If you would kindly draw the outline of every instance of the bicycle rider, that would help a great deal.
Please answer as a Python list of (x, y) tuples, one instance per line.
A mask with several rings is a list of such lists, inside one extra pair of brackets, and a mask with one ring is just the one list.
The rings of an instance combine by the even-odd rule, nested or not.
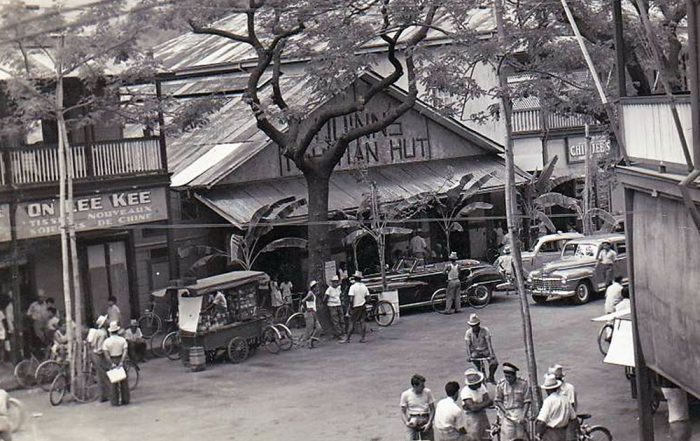
[(492, 345), (491, 334), (488, 328), (481, 326), (481, 321), (477, 314), (472, 313), (467, 323), (470, 327), (466, 330), (464, 338), (466, 345), (466, 349), (468, 356), (468, 361), (472, 362), (477, 370), (485, 372), (482, 362), (479, 358), (487, 359), (489, 364), (487, 381), (496, 385), (495, 376), (498, 366), (498, 361)]

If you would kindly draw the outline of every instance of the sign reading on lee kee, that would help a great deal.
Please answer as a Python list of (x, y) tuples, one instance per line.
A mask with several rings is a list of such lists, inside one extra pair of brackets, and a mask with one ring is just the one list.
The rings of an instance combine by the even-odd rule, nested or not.
[[(83, 231), (158, 221), (167, 219), (166, 198), (166, 190), (162, 188), (154, 188), (111, 193), (97, 195), (77, 197), (73, 203), (74, 218), (76, 231)], [(37, 201), (19, 203), (16, 214), (17, 234), (19, 239), (23, 239), (60, 234), (60, 208), (58, 199)]]
[(11, 241), (11, 230), (10, 213), (9, 204), (0, 204), (0, 242), (7, 241)]
[[(610, 140), (605, 134), (591, 137), (590, 148), (590, 153), (592, 158), (603, 157), (608, 156), (611, 151), (611, 145)], [(586, 145), (585, 138), (581, 137), (582, 138), (574, 138), (569, 140), (569, 145), (567, 154), (569, 163), (576, 163), (585, 162), (585, 155)]]

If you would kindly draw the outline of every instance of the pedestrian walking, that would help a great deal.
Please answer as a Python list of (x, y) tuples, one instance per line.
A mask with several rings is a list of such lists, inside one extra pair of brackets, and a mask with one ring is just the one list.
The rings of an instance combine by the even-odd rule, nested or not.
[(318, 340), (316, 333), (321, 330), (317, 315), (316, 292), (318, 288), (318, 282), (314, 280), (309, 283), (309, 290), (306, 296), (302, 299), (302, 303), (304, 306), (305, 330), (304, 339), (308, 344), (309, 349), (313, 349), (313, 342)]
[(510, 362), (503, 363), (504, 378), (497, 384), (494, 401), (495, 406), (502, 417), (501, 422), (501, 441), (524, 441), (528, 439), (527, 430), (527, 425), (531, 402), (531, 392), (528, 381), (517, 376), (519, 368)]
[[(109, 327), (109, 332), (110, 336), (104, 341), (102, 346), (104, 358), (111, 368), (111, 369), (124, 368), (124, 363), (128, 354), (128, 344), (126, 339), (118, 334), (121, 329), (117, 321), (111, 321)], [(128, 382), (128, 378), (125, 378), (120, 381), (111, 383), (111, 391), (110, 398), (112, 406), (127, 405), (130, 401), (130, 394)]]
[(328, 309), (332, 325), (333, 326), (334, 338), (339, 339), (344, 336), (344, 317), (341, 299), (341, 295), (342, 293), (340, 285), (339, 277), (336, 275), (331, 278), (331, 285), (326, 289), (324, 297), (325, 303)]
[(543, 441), (566, 441), (567, 437), (568, 427), (576, 421), (576, 413), (568, 398), (561, 394), (560, 389), (562, 384), (561, 380), (557, 380), (555, 376), (550, 374), (546, 374), (544, 383), (541, 386), (548, 395), (544, 400), (541, 408), (536, 420), (536, 431), (537, 437)]
[(105, 326), (107, 319), (107, 315), (101, 315), (96, 320), (95, 327), (88, 332), (87, 341), (89, 346), (91, 358), (93, 363), (100, 388), (100, 401), (103, 402), (109, 400), (110, 392), (110, 383), (107, 377), (106, 372), (109, 366), (103, 355), (103, 343), (108, 337)]
[(465, 333), (464, 337), (466, 345), (466, 350), (469, 358), (468, 361), (472, 362), (478, 370), (485, 370), (478, 358), (483, 358), (488, 360), (488, 381), (495, 385), (495, 373), (498, 367), (498, 361), (492, 343), (491, 334), (488, 328), (481, 326), (481, 321), (477, 314), (472, 313), (467, 323), (469, 326)]
[(436, 438), (435, 441), (465, 441), (467, 432), (466, 427), (465, 414), (462, 408), (458, 403), (460, 399), (460, 388), (459, 383), (452, 381), (445, 384), (445, 390), (447, 397), (442, 399), (437, 403), (435, 411), (434, 424)]
[(604, 278), (607, 286), (612, 284), (614, 276), (614, 263), (618, 254), (611, 248), (611, 243), (606, 241), (602, 243), (602, 248), (599, 252), (597, 258), (597, 265), (600, 265), (603, 269)]
[(451, 252), (449, 256), (450, 262), (446, 263), (444, 271), (447, 275), (446, 302), (445, 307), (445, 314), (451, 314), (454, 304), (454, 313), (458, 313), (461, 312), (461, 298), (460, 291), (459, 266), (457, 263), (458, 257), (456, 252)]
[(362, 281), (362, 272), (356, 271), (353, 276), (354, 282), (350, 287), (348, 294), (350, 299), (351, 308), (350, 313), (350, 320), (346, 337), (339, 342), (344, 343), (349, 343), (355, 326), (359, 326), (361, 335), (360, 343), (366, 343), (366, 302), (370, 294), (368, 289)]
[(462, 401), (462, 406), (465, 412), (465, 426), (467, 430), (465, 440), (468, 441), (480, 441), (485, 438), (488, 439), (490, 426), (486, 410), (493, 405), (493, 401), (483, 383), (484, 379), (484, 375), (471, 367), (464, 372), (465, 384), (460, 393), (460, 397)]
[(127, 341), (128, 345), (129, 358), (133, 361), (139, 363), (145, 362), (146, 346), (146, 341), (138, 324), (138, 320), (132, 318), (129, 328), (125, 331), (124, 336)]
[(12, 441), (12, 432), (10, 424), (9, 413), (9, 404), (10, 396), (4, 389), (0, 389), (0, 439), (4, 441)]
[(425, 387), (426, 378), (421, 375), (416, 374), (411, 377), (411, 387), (402, 393), (400, 399), (401, 418), (406, 428), (405, 435), (405, 440), (409, 441), (423, 439), (429, 440), (433, 439), (433, 432), (432, 427), (435, 410), (435, 401), (431, 390)]
[(116, 322), (121, 325), (121, 313), (120, 309), (117, 305), (117, 299), (113, 296), (108, 297), (108, 306), (106, 311), (107, 319), (107, 323)]
[(605, 297), (605, 314), (609, 314), (615, 312), (616, 307), (623, 299), (622, 293), (624, 288), (621, 283), (623, 279), (622, 276), (614, 276), (613, 283), (606, 288)]

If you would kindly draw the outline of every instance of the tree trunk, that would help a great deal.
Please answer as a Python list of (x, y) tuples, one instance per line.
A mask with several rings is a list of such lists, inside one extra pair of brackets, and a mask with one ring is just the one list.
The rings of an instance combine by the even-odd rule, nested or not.
[(451, 247), (450, 240), (451, 234), (450, 229), (451, 225), (444, 230), (446, 241), (446, 247), (447, 255), (449, 256), (451, 252)]
[(377, 246), (378, 244), (378, 253), (379, 257), (381, 278), (382, 286), (382, 290), (385, 291), (387, 290), (386, 267), (386, 259), (385, 252), (386, 248), (385, 235), (380, 233), (378, 237)]
[[(329, 176), (321, 175), (311, 172), (304, 174), (307, 183), (308, 199), (308, 214), (307, 241), (308, 259), (307, 286), (310, 281), (314, 280), (318, 281), (324, 287), (327, 283), (324, 278), (324, 263), (330, 259), (330, 242), (329, 238), (328, 215)], [(333, 329), (330, 320), (327, 308), (322, 303), (322, 296), (318, 295), (317, 299), (320, 323), (324, 330)]]

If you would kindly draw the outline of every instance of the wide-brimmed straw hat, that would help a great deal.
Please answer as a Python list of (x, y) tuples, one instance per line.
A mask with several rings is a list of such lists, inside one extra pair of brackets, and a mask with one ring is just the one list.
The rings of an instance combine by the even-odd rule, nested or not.
[(466, 385), (473, 385), (480, 384), (485, 379), (484, 374), (472, 368), (468, 368), (464, 373), (465, 381), (464, 379)]
[(480, 324), (480, 319), (476, 313), (472, 313), (470, 316), (468, 321), (467, 324), (471, 326), (475, 326), (479, 324)]
[(548, 369), (548, 373), (552, 375), (556, 375), (558, 372), (563, 378), (565, 375), (563, 370), (565, 368), (560, 364), (555, 364)]
[(309, 284), (309, 289), (313, 289), (318, 283), (316, 280), (312, 280)]
[(115, 321), (111, 321), (109, 327), (109, 332), (114, 333), (119, 331), (120, 329), (120, 325)]
[(107, 319), (107, 316), (105, 315), (101, 315), (99, 316), (98, 316), (95, 323), (97, 327), (99, 327), (103, 326)]
[(551, 390), (559, 388), (562, 384), (562, 381), (557, 379), (551, 374), (546, 374), (544, 378), (544, 382), (541, 386), (542, 389), (547, 390)]
[(356, 271), (353, 275), (353, 277), (359, 279), (363, 277), (363, 275), (361, 271)]
[(455, 253), (454, 251), (449, 254), (449, 260), (458, 260), (458, 256), (456, 252)]

